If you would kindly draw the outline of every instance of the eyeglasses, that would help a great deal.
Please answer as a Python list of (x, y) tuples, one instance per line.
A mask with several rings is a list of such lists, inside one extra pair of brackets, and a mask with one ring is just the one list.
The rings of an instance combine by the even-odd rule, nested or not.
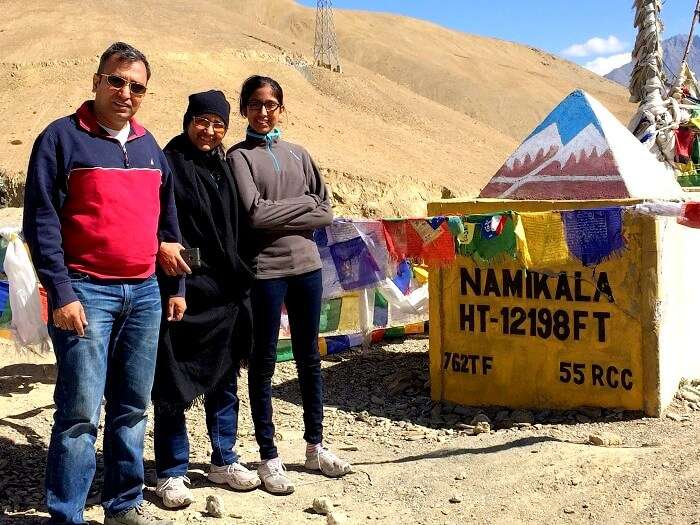
[(147, 88), (146, 86), (140, 83), (128, 80), (114, 74), (105, 74), (97, 73), (100, 77), (105, 77), (109, 86), (117, 90), (121, 90), (124, 86), (128, 86), (131, 94), (137, 96), (142, 96), (146, 94)]
[(205, 130), (212, 126), (213, 130), (217, 133), (221, 133), (226, 131), (226, 126), (223, 122), (219, 121), (212, 121), (204, 117), (194, 117), (193, 122), (196, 128), (200, 130)]
[(270, 113), (276, 110), (282, 106), (276, 101), (267, 101), (263, 102), (259, 100), (251, 100), (246, 105), (247, 109), (251, 111), (260, 111), (265, 106), (266, 111)]

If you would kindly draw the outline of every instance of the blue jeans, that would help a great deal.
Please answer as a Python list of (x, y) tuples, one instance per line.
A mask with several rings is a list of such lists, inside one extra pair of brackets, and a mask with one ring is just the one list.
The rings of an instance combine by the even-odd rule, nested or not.
[(282, 304), (286, 305), (290, 326), (292, 346), (301, 392), (305, 430), (304, 437), (307, 443), (317, 444), (322, 442), (323, 428), (323, 384), (318, 343), (322, 290), (321, 270), (294, 276), (269, 279), (259, 279), (254, 282), (251, 295), (254, 331), (254, 346), (249, 362), (249, 391), (252, 417), (262, 460), (272, 459), (278, 456), (274, 440), (275, 428), (272, 421), (271, 380), (274, 373)]
[[(211, 464), (218, 466), (223, 466), (238, 462), (239, 458), (234, 449), (236, 440), (238, 421), (239, 400), (237, 396), (237, 370), (231, 380), (220, 386), (205, 397), (204, 403), (207, 427), (212, 447)], [(157, 477), (161, 479), (186, 475), (189, 467), (189, 444), (184, 409), (176, 411), (159, 409), (156, 405), (154, 421), (154, 447)]]
[(104, 482), (102, 492), (102, 504), (109, 517), (141, 504), (144, 477), (143, 448), (148, 406), (155, 368), (161, 312), (161, 297), (155, 276), (143, 281), (117, 284), (84, 277), (73, 280), (73, 288), (84, 309), (88, 323), (84, 338), (73, 332), (49, 326), (57, 361), (57, 378), (54, 395), (56, 408), (48, 453), (46, 479), (46, 498), (50, 516), (50, 524), (84, 524), (83, 509), (96, 468), (95, 445), (103, 396), (106, 401), (103, 445), (104, 465)]

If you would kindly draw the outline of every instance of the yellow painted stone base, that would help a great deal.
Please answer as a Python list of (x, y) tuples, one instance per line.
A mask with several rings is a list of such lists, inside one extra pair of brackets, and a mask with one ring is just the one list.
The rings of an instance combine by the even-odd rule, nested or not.
[[(656, 416), (661, 410), (658, 327), (658, 218), (625, 213), (623, 227), (627, 247), (622, 254), (591, 269), (573, 260), (558, 267), (525, 269), (515, 260), (501, 260), (481, 268), (469, 257), (459, 257), (449, 266), (430, 270), (430, 365), (432, 398), (470, 405), (494, 405), (516, 407), (565, 409), (583, 406), (614, 407), (643, 411)], [(429, 203), (428, 215), (463, 215), (508, 210), (523, 212), (606, 207), (635, 204), (640, 201), (449, 201)]]

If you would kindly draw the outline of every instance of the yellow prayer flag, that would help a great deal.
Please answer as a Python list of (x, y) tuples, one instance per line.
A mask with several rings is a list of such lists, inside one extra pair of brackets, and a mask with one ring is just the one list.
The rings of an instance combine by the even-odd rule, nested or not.
[(517, 243), (519, 260), (526, 269), (556, 269), (568, 263), (571, 259), (560, 214), (556, 212), (534, 212), (530, 213), (516, 214), (515, 232)]
[(428, 282), (428, 278), (429, 274), (427, 268), (422, 265), (420, 266), (414, 266), (412, 267), (414, 277), (419, 283), (424, 284)]
[(471, 243), (473, 239), (476, 229), (477, 224), (473, 223), (464, 222), (464, 233), (460, 234), (457, 238), (460, 243), (465, 245)]
[(342, 296), (342, 301), (340, 317), (338, 325), (337, 332), (342, 334), (353, 333), (360, 330), (360, 297), (358, 292), (350, 292)]
[(327, 343), (324, 337), (319, 337), (318, 340), (319, 353), (322, 357), (323, 356), (327, 355)]
[(689, 163), (677, 163), (675, 164), (675, 168), (679, 171), (684, 174), (689, 173), (691, 173), (695, 171), (695, 166), (692, 161), (687, 162)]

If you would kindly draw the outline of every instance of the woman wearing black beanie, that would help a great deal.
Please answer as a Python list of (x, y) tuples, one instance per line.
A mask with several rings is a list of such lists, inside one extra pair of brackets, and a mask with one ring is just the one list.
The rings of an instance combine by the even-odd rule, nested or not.
[[(166, 507), (173, 508), (188, 505), (195, 499), (186, 484), (189, 461), (189, 446), (184, 412), (197, 401), (203, 401), (212, 451), (208, 480), (239, 490), (255, 489), (260, 483), (258, 476), (240, 464), (235, 449), (238, 415), (237, 378), (240, 365), (247, 360), (251, 347), (251, 314), (249, 297), (252, 275), (239, 250), (247, 223), (239, 220), (238, 194), (221, 144), (228, 128), (230, 105), (221, 91), (212, 90), (191, 95), (183, 121), (183, 133), (172, 139), (163, 150), (174, 175), (177, 211), (184, 248), (199, 250), (199, 262), (186, 277), (186, 311), (180, 323), (170, 323), (166, 312), (162, 324), (155, 379), (152, 396), (154, 404), (154, 446), (158, 481), (156, 491)], [(174, 255), (163, 252), (158, 257), (167, 274), (160, 278), (166, 280), (177, 274)]]

